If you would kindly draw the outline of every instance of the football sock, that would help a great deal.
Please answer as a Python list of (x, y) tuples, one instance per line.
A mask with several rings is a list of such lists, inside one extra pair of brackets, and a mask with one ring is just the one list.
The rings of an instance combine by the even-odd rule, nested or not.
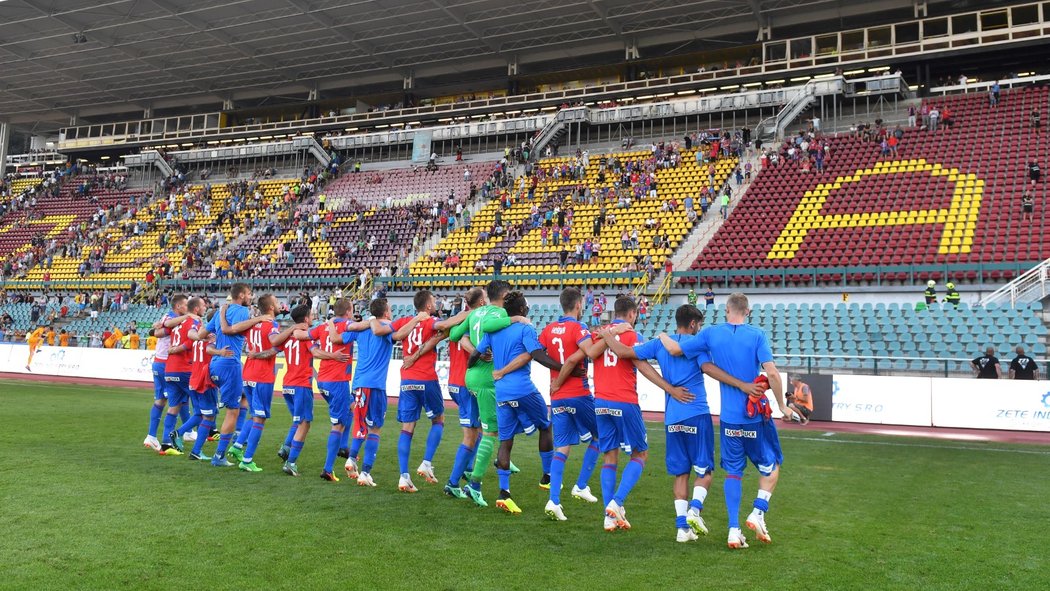
[(628, 463), (621, 476), (621, 480), (618, 488), (613, 499), (622, 507), (627, 497), (641, 476), (645, 463), (641, 458), (632, 458)]
[(706, 499), (708, 490), (700, 486), (694, 486), (692, 499), (689, 503), (689, 508), (696, 511), (697, 513), (701, 512), (703, 508), (703, 504)]
[(427, 438), (424, 457), (424, 460), (431, 463), (441, 441), (443, 434), (444, 425), (443, 420), (432, 424), (430, 431)]
[(188, 404), (184, 404), (180, 407), (179, 416), (183, 424), (190, 420), (191, 416), (190, 410)]
[(363, 471), (370, 473), (375, 461), (380, 441), (380, 435), (369, 433), (364, 446), (364, 452)]
[[(238, 427), (238, 431), (236, 439), (234, 445), (239, 448), (243, 448), (246, 446), (251, 430), (251, 425), (254, 424), (254, 421), (249, 421), (248, 428), (244, 428), (243, 426)], [(243, 409), (242, 410), (242, 414), (244, 414)]]
[(602, 466), (600, 477), (602, 493), (602, 502), (605, 507), (613, 498), (616, 486), (616, 476), (617, 464), (609, 464), (607, 463)]
[(180, 437), (191, 431), (195, 429), (199, 426), (202, 421), (202, 416), (199, 414), (194, 414), (190, 419), (182, 424), (177, 431)]
[(689, 506), (687, 501), (683, 499), (676, 499), (674, 502), (676, 514), (676, 527), (679, 529), (685, 529), (689, 527), (688, 523), (686, 519), (686, 514)]
[(511, 472), (508, 468), (507, 470), (501, 469), (497, 469), (498, 478), (499, 482), (499, 487), (501, 491), (501, 498), (503, 492), (509, 493)]
[(550, 467), (550, 501), (557, 505), (560, 504), (560, 491), (563, 480), (567, 455), (560, 452), (555, 452)]
[(576, 485), (578, 488), (583, 489), (587, 487), (590, 479), (597, 464), (600, 454), (599, 449), (592, 444), (587, 447), (583, 457), (583, 461)]
[(365, 442), (365, 438), (353, 438), (350, 444), (350, 458), (357, 459), (359, 455), (361, 449)]
[(290, 449), (289, 456), (287, 461), (291, 463), (295, 463), (301, 452), (304, 446), (304, 442), (293, 440), (290, 445)]
[(246, 447), (245, 446), (244, 463), (250, 463), (258, 446), (264, 430), (264, 423), (257, 422), (253, 421), (249, 430), (249, 434)]
[(539, 454), (541, 461), (542, 473), (545, 475), (549, 475), (551, 470), (551, 466), (552, 460), (554, 453), (553, 451), (540, 451)]
[(339, 444), (341, 436), (341, 432), (333, 429), (330, 432), (327, 444), (327, 449), (326, 458), (324, 466), (324, 471), (331, 474), (333, 470), (333, 465), (338, 452)]
[(399, 437), (397, 451), (399, 466), (399, 473), (404, 474), (408, 472), (408, 465), (413, 433), (403, 430), (402, 430)]
[(215, 457), (221, 459), (225, 457), (226, 452), (230, 445), (232, 438), (232, 433), (220, 433), (219, 439), (215, 455)]
[(157, 432), (160, 425), (161, 418), (164, 413), (164, 408), (155, 404), (151, 407), (150, 414), (150, 418), (148, 436), (157, 437)]
[(753, 504), (754, 509), (761, 515), (762, 515), (769, 510), (769, 501), (771, 497), (771, 492), (759, 489), (757, 496)]
[(291, 446), (294, 436), (298, 429), (300, 422), (297, 421), (292, 423), (287, 434), (286, 438), (284, 442), (284, 446)]
[(724, 488), (725, 499), (728, 515), (728, 524), (729, 528), (739, 528), (739, 508), (742, 496), (742, 487), (741, 476), (729, 474), (725, 477)]
[(166, 413), (164, 417), (163, 435), (161, 442), (164, 444), (171, 444), (170, 433), (175, 429), (175, 425), (178, 418), (177, 414)]
[(466, 470), (473, 471), (475, 464), (475, 460), (481, 440), (481, 436), (475, 439), (474, 445), (470, 447), (470, 456), (469, 454)]
[(488, 468), (492, 461), (492, 456), (495, 446), (495, 437), (484, 435), (480, 444), (475, 458), (474, 467), (472, 474), (472, 480), (476, 482), (481, 482), (486, 474)]
[(459, 481), (465, 469), (471, 453), (471, 448), (465, 445), (461, 444), (458, 449), (453, 464), (452, 469), (449, 475), (448, 485), (455, 488), (459, 486)]
[(350, 444), (351, 430), (351, 425), (345, 425), (340, 440), (339, 449), (349, 449)]
[(240, 411), (237, 418), (236, 423), (236, 428), (235, 430), (239, 432), (243, 430), (243, 426), (245, 421), (249, 414), (249, 409), (245, 407), (240, 407)]
[(198, 435), (193, 448), (192, 453), (198, 456), (201, 454), (203, 447), (209, 436), (211, 430), (216, 425), (212, 419), (202, 419), (202, 420), (198, 428)]

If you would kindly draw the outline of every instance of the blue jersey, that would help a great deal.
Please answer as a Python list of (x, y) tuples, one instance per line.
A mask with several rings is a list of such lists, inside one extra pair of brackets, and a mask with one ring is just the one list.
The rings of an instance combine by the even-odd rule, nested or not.
[[(207, 326), (208, 330), (216, 335), (215, 348), (220, 349), (229, 348), (233, 354), (229, 359), (219, 356), (213, 357), (212, 363), (225, 363), (229, 362), (240, 363), (245, 341), (245, 334), (225, 335), (221, 329), (221, 320), (217, 312)], [(231, 326), (249, 319), (250, 315), (248, 308), (237, 304), (230, 304), (226, 311), (226, 323)]]
[[(737, 325), (729, 324), (720, 324), (705, 328), (695, 337), (688, 339), (680, 339), (681, 347), (686, 357), (696, 358), (707, 352), (714, 364), (732, 376), (744, 382), (751, 382), (759, 375), (761, 364), (774, 361), (768, 339), (763, 331), (756, 327), (746, 324)], [(748, 417), (746, 411), (747, 395), (735, 387), (721, 383), (721, 421), (736, 424), (748, 424), (763, 421), (763, 416)]]
[[(642, 360), (656, 360), (660, 367), (661, 374), (667, 382), (673, 386), (681, 386), (687, 388), (695, 397), (692, 403), (682, 403), (666, 394), (665, 423), (669, 425), (679, 423), (696, 416), (710, 413), (705, 388), (704, 379), (699, 360), (695, 357), (682, 356), (676, 357), (670, 354), (659, 340), (655, 339), (633, 347), (635, 354)], [(684, 335), (675, 334), (670, 337), (680, 343)]]
[[(369, 329), (358, 332), (342, 332), (342, 340), (346, 343), (357, 342), (358, 350), (358, 356), (351, 387), (355, 389), (359, 388), (386, 389), (388, 368), (394, 345), (392, 335), (377, 336)], [(391, 323), (387, 321), (381, 321), (382, 325), (392, 327)]]
[[(504, 367), (521, 354), (543, 349), (534, 328), (530, 325), (516, 323), (495, 333), (486, 333), (476, 349), (482, 353), (491, 350), (493, 357), (493, 364), (496, 369)], [(531, 371), (529, 363), (522, 367), (505, 375), (499, 380), (495, 381), (496, 399), (500, 401), (516, 400), (538, 391), (531, 380)]]

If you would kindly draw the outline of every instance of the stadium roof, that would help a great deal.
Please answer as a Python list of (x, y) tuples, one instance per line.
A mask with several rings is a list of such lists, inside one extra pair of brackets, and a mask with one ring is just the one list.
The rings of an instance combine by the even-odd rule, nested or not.
[(849, 18), (873, 16), (890, 9), (911, 11), (913, 0), (223, 0), (10, 0), (0, 3), (0, 117), (26, 129), (33, 124), (40, 132), (70, 123), (71, 116), (85, 117), (196, 105), (216, 105), (228, 101), (280, 95), (303, 96), (315, 89), (319, 98), (350, 94), (336, 90), (399, 81), (406, 77), (455, 76), (506, 67), (507, 63), (556, 63), (559, 59), (620, 51), (633, 43), (646, 58), (645, 49), (715, 39), (754, 40), (761, 24), (771, 23), (775, 37), (790, 36), (795, 28), (824, 21), (832, 31)]

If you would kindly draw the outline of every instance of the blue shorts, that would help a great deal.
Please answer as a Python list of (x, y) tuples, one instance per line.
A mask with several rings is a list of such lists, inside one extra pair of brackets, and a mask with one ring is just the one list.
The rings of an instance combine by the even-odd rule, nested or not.
[(771, 419), (758, 422), (745, 424), (720, 423), (721, 435), (720, 433), (721, 452), (720, 465), (729, 475), (742, 476), (746, 467), (747, 459), (751, 461), (762, 475), (769, 476), (778, 465), (784, 462), (775, 425)]
[(271, 406), (275, 385), (271, 383), (244, 381), (244, 393), (249, 402), (252, 417), (270, 419)]
[(162, 400), (166, 398), (165, 371), (166, 361), (154, 361), (152, 364), (152, 369), (154, 385), (154, 400)]
[(242, 374), (242, 367), (239, 361), (229, 361), (221, 358), (217, 363), (214, 358), (209, 367), (212, 381), (219, 390), (219, 407), (232, 408), (239, 407), (243, 393)]
[(187, 372), (173, 372), (164, 374), (165, 388), (169, 407), (179, 406), (188, 402), (190, 398), (190, 388), (189, 386), (191, 373)]
[(666, 467), (669, 474), (675, 476), (686, 474), (691, 470), (700, 478), (714, 471), (714, 444), (711, 414), (702, 414), (666, 426)]
[(294, 386), (284, 388), (283, 393), (286, 403), (288, 406), (293, 422), (313, 422), (313, 411), (314, 393), (312, 387)]
[(604, 453), (622, 448), (627, 453), (641, 452), (648, 450), (647, 435), (639, 404), (596, 399), (595, 404), (596, 423), (599, 436), (599, 450)]
[(577, 445), (582, 442), (588, 442), (597, 437), (597, 428), (594, 399), (589, 396), (579, 396), (552, 401), (551, 406), (552, 419), (554, 432), (554, 444), (555, 448)]
[(524, 433), (529, 436), (538, 430), (544, 430), (550, 427), (549, 411), (545, 401), (537, 390), (515, 400), (497, 401), (497, 418), (499, 441), (512, 440), (517, 433)]
[(362, 387), (355, 390), (354, 394), (357, 404), (363, 405), (366, 409), (365, 423), (368, 428), (380, 428), (384, 426), (386, 413), (388, 404), (387, 397), (384, 389)]
[(402, 380), (399, 394), (397, 415), (399, 423), (408, 423), (418, 421), (423, 410), (430, 419), (441, 416), (444, 411), (444, 403), (439, 382), (434, 381)]
[(449, 384), (448, 389), (451, 397), (457, 405), (459, 409), (459, 421), (461, 426), (465, 428), (480, 428), (479, 412), (476, 397), (470, 393), (466, 386)]
[(203, 393), (199, 393), (194, 391), (190, 391), (190, 397), (197, 412), (204, 417), (213, 417), (216, 415), (218, 406), (218, 391), (214, 388), (210, 388)]
[(318, 386), (329, 405), (329, 416), (332, 424), (342, 424), (349, 427), (351, 420), (349, 383), (345, 381), (338, 381), (336, 382), (318, 382)]

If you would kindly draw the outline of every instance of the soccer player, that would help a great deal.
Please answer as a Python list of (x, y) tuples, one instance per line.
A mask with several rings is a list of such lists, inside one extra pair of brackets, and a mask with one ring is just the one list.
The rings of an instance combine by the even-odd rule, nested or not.
[[(595, 386), (595, 409), (600, 451), (604, 454), (601, 476), (602, 498), (605, 505), (604, 530), (609, 531), (631, 528), (625, 516), (624, 508), (627, 497), (640, 477), (648, 456), (648, 442), (637, 394), (637, 372), (641, 372), (650, 381), (665, 391), (686, 396), (686, 389), (669, 385), (648, 362), (635, 359), (630, 364), (608, 349), (602, 333), (611, 329), (614, 339), (631, 348), (640, 341), (632, 326), (637, 318), (637, 305), (631, 297), (621, 296), (614, 301), (614, 319), (611, 326), (603, 327), (591, 337), (602, 341), (587, 354), (596, 361), (594, 370)], [(624, 469), (618, 487), (616, 483), (617, 466), (621, 445), (630, 455), (630, 460)]]
[[(598, 502), (588, 485), (599, 458), (598, 437), (593, 396), (587, 378), (587, 355), (592, 343), (589, 329), (579, 321), (585, 304), (579, 289), (570, 287), (563, 290), (559, 298), (563, 313), (562, 317), (545, 327), (539, 337), (549, 356), (564, 364), (560, 372), (551, 372), (551, 385), (550, 392), (555, 451), (551, 467), (550, 496), (545, 512), (555, 520), (566, 520), (561, 503), (561, 488), (566, 463), (571, 447), (582, 442), (587, 444), (580, 472), (572, 491), (572, 497), (592, 503)], [(578, 367), (583, 377), (572, 376), (572, 371)]]
[(210, 462), (212, 458), (203, 454), (203, 446), (214, 429), (218, 407), (218, 391), (210, 376), (210, 361), (214, 355), (229, 357), (234, 353), (228, 349), (220, 350), (213, 348), (216, 338), (214, 334), (204, 334), (199, 323), (187, 333), (192, 341), (192, 354), (190, 384), (190, 394), (194, 406), (201, 413), (201, 420), (194, 446), (188, 456), (190, 460)]
[(368, 431), (364, 447), (365, 454), (359, 473), (355, 458), (361, 449), (357, 438), (345, 466), (349, 478), (354, 478), (355, 471), (358, 485), (376, 487), (371, 473), (379, 446), (381, 429), (385, 423), (387, 404), (385, 385), (394, 341), (404, 340), (419, 323), (430, 317), (426, 312), (422, 312), (400, 329), (394, 332), (388, 302), (383, 298), (377, 298), (370, 303), (369, 310), (373, 317), (362, 327), (349, 325), (347, 330), (340, 333), (333, 322), (328, 321), (329, 338), (336, 344), (357, 342), (359, 354), (358, 362), (352, 383), (356, 407), (364, 411), (364, 421)]
[[(468, 362), (470, 366), (475, 365), (482, 355), (491, 350), (494, 368), (499, 372), (494, 380), (498, 429), (500, 444), (497, 459), (497, 468), (500, 490), (497, 502), (498, 507), (511, 514), (521, 514), (521, 509), (510, 496), (510, 456), (515, 435), (521, 431), (528, 435), (539, 433), (538, 448), (546, 473), (553, 457), (553, 436), (547, 405), (532, 381), (528, 363), (530, 359), (559, 372), (562, 365), (548, 356), (531, 324), (513, 323), (507, 328), (484, 335)], [(505, 296), (504, 307), (510, 317), (527, 317), (528, 305), (522, 292), (514, 291)]]
[[(276, 357), (278, 348), (282, 348), (296, 330), (308, 330), (309, 324), (293, 324), (282, 331), (275, 320), (268, 320), (255, 325), (249, 330), (247, 335), (248, 351), (248, 359), (243, 370), (244, 392), (249, 401), (252, 417), (251, 429), (242, 429), (237, 441), (229, 450), (229, 455), (239, 460), (238, 469), (248, 472), (262, 472), (261, 468), (257, 466), (253, 460), (267, 420), (270, 416), (276, 373)], [(278, 311), (276, 298), (272, 295), (265, 295), (259, 298), (257, 305), (261, 313), (272, 318)]]
[(150, 418), (148, 434), (143, 443), (144, 447), (152, 449), (158, 452), (161, 451), (161, 445), (158, 439), (157, 434), (166, 403), (166, 388), (164, 372), (170, 344), (170, 332), (165, 326), (165, 322), (179, 316), (170, 310), (164, 318), (155, 322), (152, 326), (153, 333), (158, 339), (152, 366), (152, 370), (154, 381), (154, 400), (150, 410)]
[(189, 300), (183, 295), (178, 295), (173, 298), (173, 311), (180, 314), (181, 322), (171, 330), (170, 341), (164, 371), (167, 403), (168, 409), (164, 419), (163, 439), (161, 443), (161, 455), (183, 455), (183, 443), (181, 434), (200, 424), (201, 419), (198, 413), (189, 421), (184, 422), (179, 431), (174, 428), (182, 407), (190, 402), (190, 381), (192, 369), (192, 342), (189, 336), (189, 331), (199, 326), (200, 316), (204, 309), (204, 304), (202, 298), (193, 298)]
[[(741, 293), (733, 293), (726, 300), (726, 322), (705, 328), (694, 338), (678, 342), (663, 334), (660, 339), (671, 354), (699, 357), (704, 371), (721, 382), (720, 447), (720, 465), (727, 473), (724, 490), (729, 524), (728, 547), (735, 549), (748, 547), (739, 524), (739, 510), (742, 494), (741, 480), (749, 458), (759, 471), (759, 489), (746, 523), (763, 543), (770, 543), (771, 539), (764, 518), (773, 491), (776, 485), (783, 460), (775, 425), (771, 418), (764, 394), (765, 387), (754, 384), (760, 368), (765, 371), (781, 412), (791, 418), (795, 413), (786, 406), (782, 379), (775, 365), (768, 339), (762, 330), (747, 324), (750, 308), (747, 297)], [(710, 356), (710, 361), (700, 356), (705, 353)], [(715, 374), (719, 369), (729, 376)]]
[[(450, 366), (448, 382), (448, 389), (451, 397), (457, 404), (459, 411), (459, 419), (463, 432), (463, 439), (457, 451), (449, 477), (444, 489), (445, 494), (455, 498), (465, 498), (469, 497), (460, 487), (459, 483), (475, 456), (481, 433), (477, 402), (466, 386), (466, 375), (469, 356), (473, 351), (473, 347), (469, 345), (469, 337), (466, 346), (458, 340), (449, 340), (449, 358)], [(482, 288), (476, 287), (471, 289), (464, 295), (465, 309), (468, 312), (485, 304), (485, 294)]]
[(436, 311), (434, 297), (430, 290), (422, 290), (416, 293), (413, 303), (418, 315), (399, 319), (392, 324), (396, 334), (409, 324), (414, 324), (404, 341), (403, 349), (405, 360), (401, 370), (401, 380), (397, 414), (402, 427), (398, 443), (399, 479), (399, 490), (410, 493), (418, 492), (408, 472), (412, 440), (416, 424), (423, 410), (432, 422), (426, 445), (424, 458), (416, 472), (430, 484), (438, 483), (433, 471), (432, 461), (443, 434), (444, 418), (444, 403), (436, 370), (437, 355), (433, 348), (443, 337), (442, 333), (466, 319), (467, 311), (445, 320), (438, 321), (433, 315)]
[[(686, 388), (689, 396), (680, 399), (676, 392), (667, 392), (665, 404), (666, 469), (675, 478), (673, 488), (676, 517), (677, 542), (697, 541), (699, 534), (708, 534), (708, 529), (700, 515), (713, 477), (714, 465), (713, 427), (700, 363), (695, 357), (671, 356), (659, 338), (628, 348), (613, 338), (612, 333), (606, 333), (605, 340), (609, 350), (622, 359), (656, 360), (664, 378), (669, 384)], [(696, 334), (703, 324), (703, 314), (695, 305), (685, 304), (676, 309), (676, 334), (670, 338), (677, 342)], [(690, 472), (695, 473), (691, 501), (688, 495), (689, 478)]]
[[(278, 456), (285, 460), (282, 470), (288, 475), (299, 476), (297, 460), (302, 450), (313, 419), (313, 356), (311, 350), (311, 341), (307, 330), (295, 330), (292, 337), (284, 343), (284, 354), (287, 368), (282, 385), (282, 391), (292, 417), (291, 440), (278, 452)], [(290, 314), (293, 324), (309, 326), (313, 319), (310, 305), (300, 305), (291, 310)]]
[(241, 402), (243, 397), (242, 370), (241, 358), (245, 341), (245, 333), (257, 324), (272, 321), (272, 316), (262, 315), (251, 318), (249, 306), (253, 296), (251, 289), (246, 283), (235, 283), (231, 288), (230, 303), (222, 306), (217, 314), (213, 315), (206, 328), (206, 332), (216, 334), (216, 349), (227, 349), (233, 353), (229, 356), (214, 356), (210, 363), (211, 376), (219, 391), (219, 407), (226, 409), (215, 454), (212, 459), (212, 465), (218, 467), (230, 467), (236, 465), (226, 459), (226, 454), (232, 442), (238, 419), (242, 412)]
[(29, 348), (28, 359), (25, 367), (27, 371), (31, 371), (31, 364), (34, 356), (43, 343), (44, 333), (44, 328), (40, 326), (38, 327), (28, 334), (27, 334), (26, 338)]

